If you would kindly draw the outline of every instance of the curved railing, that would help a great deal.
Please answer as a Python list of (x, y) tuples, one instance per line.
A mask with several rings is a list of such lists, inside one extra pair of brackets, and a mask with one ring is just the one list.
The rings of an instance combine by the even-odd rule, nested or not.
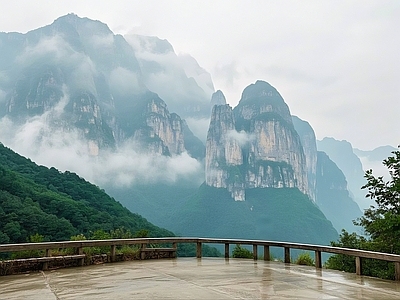
[(196, 252), (196, 257), (201, 259), (202, 253), (202, 244), (221, 244), (225, 245), (225, 258), (229, 258), (230, 245), (236, 244), (243, 245), (249, 245), (253, 247), (253, 256), (256, 261), (258, 258), (258, 247), (263, 247), (263, 256), (266, 261), (270, 260), (270, 247), (279, 247), (284, 249), (284, 263), (290, 263), (290, 249), (297, 249), (311, 251), (315, 252), (315, 265), (318, 269), (322, 268), (322, 264), (321, 253), (342, 254), (355, 257), (356, 269), (356, 274), (362, 275), (362, 262), (361, 258), (374, 259), (392, 262), (395, 264), (395, 279), (400, 281), (400, 255), (346, 248), (298, 243), (270, 241), (256, 240), (230, 239), (208, 238), (166, 237), (164, 238), (145, 238), (123, 239), (94, 240), (74, 241), (32, 243), (10, 244), (0, 245), (0, 252), (15, 252), (29, 250), (45, 250), (45, 257), (51, 257), (51, 250), (56, 249), (75, 248), (76, 255), (82, 257), (84, 247), (99, 247), (110, 246), (110, 253), (111, 261), (115, 261), (116, 251), (116, 246), (131, 245), (140, 245), (142, 249), (147, 249), (147, 244), (172, 244), (175, 249), (177, 244), (184, 243), (193, 243), (197, 245)]

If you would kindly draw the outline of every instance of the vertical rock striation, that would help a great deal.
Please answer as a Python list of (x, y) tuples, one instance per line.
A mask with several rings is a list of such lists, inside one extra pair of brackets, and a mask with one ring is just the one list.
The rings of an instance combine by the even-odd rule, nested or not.
[(303, 151), (305, 155), (306, 159), (307, 176), (308, 180), (308, 185), (309, 189), (308, 194), (315, 202), (316, 198), (316, 183), (317, 161), (317, 150), (316, 137), (313, 129), (308, 122), (302, 120), (296, 116), (292, 116), (292, 120), (295, 128), (300, 137), (301, 142), (303, 147)]
[(309, 194), (306, 163), (306, 159), (299, 136), (294, 128), (288, 106), (275, 88), (263, 81), (258, 81), (245, 89), (238, 105), (232, 110), (228, 105), (214, 106), (212, 113), (207, 139), (206, 152), (206, 184), (210, 186), (227, 188), (235, 200), (245, 200), (245, 188), (261, 188), (272, 187), (276, 188), (291, 187), (296, 187), (305, 194)]

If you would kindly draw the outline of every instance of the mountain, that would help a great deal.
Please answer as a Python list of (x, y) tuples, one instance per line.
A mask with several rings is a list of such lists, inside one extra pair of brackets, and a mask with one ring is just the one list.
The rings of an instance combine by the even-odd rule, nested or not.
[[(137, 42), (128, 43), (124, 37), (113, 34), (106, 24), (70, 14), (59, 18), (50, 25), (23, 34), (15, 33), (0, 33), (0, 71), (2, 75), (0, 83), (1, 93), (6, 95), (0, 110), (0, 116), (6, 116), (14, 122), (20, 125), (34, 120), (42, 128), (36, 142), (40, 143), (43, 135), (58, 137), (61, 131), (64, 135), (68, 134), (72, 140), (80, 139), (86, 143), (86, 152), (97, 157), (102, 150), (113, 149), (130, 140), (158, 153), (174, 155), (186, 152), (197, 157), (205, 150), (201, 149), (201, 142), (193, 136), (187, 124), (177, 113), (186, 116), (209, 114), (209, 100), (213, 89), (211, 78), (207, 79), (207, 74), (193, 59), (185, 58), (180, 64), (171, 46), (167, 41), (149, 37), (135, 37)], [(159, 95), (166, 96), (176, 113), (169, 112), (165, 102)], [(186, 75), (185, 68), (199, 75), (194, 78)], [(176, 86), (164, 80), (171, 74), (176, 75), (169, 78)]]
[(352, 221), (355, 220), (363, 215), (357, 203), (352, 198), (347, 188), (347, 182), (344, 174), (325, 152), (318, 151), (316, 187), (316, 203), (324, 214), (332, 223), (337, 230), (345, 229), (349, 232), (356, 232), (361, 235), (360, 228), (354, 225)]
[(230, 193), (227, 189), (213, 187), (203, 184), (196, 193), (187, 199), (182, 210), (174, 220), (173, 230), (180, 234), (184, 233), (191, 236), (202, 236), (238, 238), (259, 239), (326, 244), (337, 239), (338, 235), (331, 223), (311, 200), (296, 188), (258, 188), (246, 189), (246, 201), (233, 201)]
[(308, 184), (306, 166), (306, 160), (301, 143), (300, 138), (293, 125), (289, 109), (285, 102), (276, 89), (266, 82), (258, 81), (244, 89), (240, 103), (233, 109), (228, 105), (221, 105), (213, 107), (206, 145), (206, 185), (218, 188), (227, 188), (235, 200), (245, 201), (245, 189), (251, 188), (282, 187), (295, 187), (304, 193), (308, 194)]
[(177, 55), (174, 51), (173, 46), (166, 40), (162, 40), (157, 37), (136, 35), (128, 35), (124, 37), (132, 47), (139, 62), (143, 82), (147, 88), (156, 93), (165, 101), (167, 102), (171, 110), (177, 113), (185, 118), (190, 117), (208, 117), (209, 111), (209, 100), (214, 89), (210, 74), (200, 67), (196, 60), (189, 55)]
[(388, 158), (392, 152), (397, 150), (396, 148), (388, 145), (386, 146), (381, 146), (369, 151), (357, 149), (358, 148), (353, 148), (353, 152), (359, 157), (365, 157), (369, 159), (371, 161), (375, 161), (382, 162), (383, 160)]
[(131, 212), (105, 193), (104, 191), (75, 174), (70, 172), (62, 173), (56, 169), (40, 166), (8, 149), (0, 143), (0, 243), (15, 243), (28, 241), (29, 236), (39, 233), (47, 240), (52, 241), (69, 240), (73, 235), (82, 234), (87, 236), (92, 232), (101, 229), (106, 231), (124, 228), (134, 233), (143, 229), (148, 230), (151, 237), (173, 236), (172, 232), (155, 226), (139, 215)]
[(385, 178), (389, 178), (389, 174), (387, 168), (382, 164), (383, 160), (391, 156), (393, 151), (397, 150), (396, 148), (388, 145), (386, 146), (382, 146), (372, 150), (368, 151), (362, 150), (355, 148), (353, 148), (353, 152), (358, 156), (362, 164), (364, 171), (371, 169), (373, 170), (375, 176), (384, 176)]
[[(228, 105), (222, 91), (215, 91), (209, 74), (191, 57), (176, 55), (170, 42), (155, 37), (114, 35), (106, 24), (71, 14), (59, 18), (52, 24), (23, 34), (0, 33), (0, 51), (5, 54), (0, 58), (0, 90), (4, 97), (0, 122), (0, 139), (9, 147), (41, 164), (76, 173), (101, 187), (132, 211), (138, 212), (156, 224), (175, 229), (185, 235), (202, 231), (202, 235), (236, 236), (240, 227), (241, 234), (264, 239), (273, 238), (306, 242), (327, 243), (338, 235), (318, 206), (329, 198), (318, 199), (318, 179), (318, 157), (314, 132), (308, 123), (291, 115), (288, 106), (277, 90), (267, 82), (260, 80), (246, 87), (238, 105), (233, 108)], [(193, 120), (209, 124), (205, 146), (192, 130)], [(209, 221), (209, 210), (218, 212), (219, 217), (235, 227)], [(335, 184), (338, 178), (323, 177), (324, 182)], [(304, 233), (294, 228), (296, 223), (305, 228)], [(342, 209), (348, 209), (344, 200)], [(214, 193), (220, 197), (209, 197)]]
[(343, 172), (348, 183), (348, 188), (353, 198), (357, 202), (361, 209), (367, 209), (372, 203), (370, 199), (365, 198), (366, 192), (360, 188), (365, 184), (365, 183), (363, 166), (359, 157), (354, 152), (351, 144), (347, 141), (339, 141), (333, 138), (326, 138), (321, 141), (317, 141), (318, 150), (325, 152), (330, 158)]
[(351, 194), (348, 190), (346, 178), (342, 172), (334, 162), (323, 152), (317, 150), (317, 142), (314, 131), (309, 123), (296, 116), (292, 116), (294, 126), (300, 137), (306, 157), (309, 184), (314, 195), (315, 202), (324, 214), (332, 223), (336, 230), (340, 232), (343, 228), (350, 232), (360, 230), (354, 226), (352, 220), (359, 218), (362, 214), (357, 204), (353, 199)]
[(318, 158), (317, 153), (316, 139), (314, 131), (309, 123), (303, 120), (296, 116), (292, 116), (292, 121), (295, 129), (299, 135), (305, 156), (306, 160), (307, 178), (308, 179), (309, 193), (310, 198), (316, 200), (316, 184), (317, 162)]

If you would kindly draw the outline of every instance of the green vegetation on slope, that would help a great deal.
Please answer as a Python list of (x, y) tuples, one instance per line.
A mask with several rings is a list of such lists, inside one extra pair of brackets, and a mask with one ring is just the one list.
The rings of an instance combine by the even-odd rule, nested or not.
[[(145, 235), (151, 237), (158, 237), (175, 236), (172, 232), (154, 225), (141, 216), (128, 210), (98, 187), (88, 182), (71, 172), (62, 173), (55, 169), (39, 166), (0, 144), (0, 243), (17, 243), (31, 241), (32, 236), (42, 236), (45, 241), (54, 241), (69, 240), (75, 236), (92, 239), (117, 238), (126, 238)], [(180, 244), (178, 248), (178, 256), (195, 256), (197, 246), (190, 244)], [(221, 255), (216, 249), (205, 245), (203, 249), (203, 256), (217, 256)]]
[(148, 230), (150, 237), (165, 236), (173, 236), (172, 232), (155, 226), (139, 215), (131, 212), (106, 194), (103, 190), (73, 173), (68, 172), (62, 173), (55, 169), (38, 166), (31, 161), (17, 154), (0, 144), (0, 243), (26, 242), (30, 236), (38, 233), (44, 236), (45, 240), (56, 241), (69, 239), (72, 235), (81, 234), (88, 235), (92, 232), (101, 229), (107, 231), (123, 228), (135, 232), (143, 229)]
[(188, 200), (175, 220), (175, 226), (171, 223), (171, 229), (185, 235), (218, 237), (273, 240), (325, 244), (337, 239), (338, 235), (330, 223), (312, 201), (297, 189), (288, 188), (276, 189), (272, 188), (260, 189), (246, 189), (246, 201), (234, 201), (227, 190), (210, 187), (203, 184), (195, 195)]

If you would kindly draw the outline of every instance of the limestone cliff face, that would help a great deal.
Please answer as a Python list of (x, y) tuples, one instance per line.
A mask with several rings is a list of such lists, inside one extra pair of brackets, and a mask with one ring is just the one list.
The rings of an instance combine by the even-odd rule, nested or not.
[(231, 169), (239, 165), (243, 165), (243, 154), (239, 142), (230, 134), (235, 131), (235, 123), (232, 108), (228, 105), (215, 105), (213, 108), (206, 144), (206, 184), (212, 186), (219, 188), (228, 188), (232, 193), (235, 200), (244, 200), (244, 186), (240, 179), (235, 174), (231, 174)]
[[(40, 118), (42, 128), (49, 128), (50, 135), (60, 129), (73, 133), (73, 138), (80, 137), (87, 143), (89, 154), (98, 155), (102, 148), (114, 148), (131, 139), (141, 142), (140, 146), (153, 153), (170, 155), (179, 154), (185, 151), (199, 159), (204, 159), (205, 148), (201, 141), (196, 138), (181, 118), (176, 114), (169, 112), (165, 103), (158, 95), (163, 94), (174, 111), (191, 115), (201, 111), (208, 116), (210, 103), (208, 99), (214, 89), (211, 82), (204, 76), (188, 77), (184, 67), (190, 67), (191, 73), (201, 71), (199, 66), (180, 63), (170, 44), (157, 38), (142, 37), (143, 45), (136, 49), (120, 35), (116, 35), (103, 23), (70, 14), (56, 19), (53, 24), (22, 34), (0, 33), (0, 72), (7, 80), (0, 81), (0, 92), (5, 95), (4, 105), (0, 105), (0, 117), (7, 116), (14, 121), (25, 122), (32, 117)], [(207, 86), (207, 95), (201, 86)], [(151, 47), (145, 51), (145, 44)], [(165, 55), (173, 59), (173, 64)], [(163, 80), (171, 77), (171, 81)], [(151, 91), (153, 86), (156, 93)]]
[(228, 105), (214, 106), (207, 138), (206, 153), (206, 184), (211, 186), (228, 188), (235, 200), (245, 200), (245, 188), (259, 188), (272, 187), (276, 188), (289, 187), (296, 187), (305, 194), (309, 192), (307, 176), (306, 160), (299, 136), (293, 126), (289, 109), (282, 98), (276, 90), (266, 82), (258, 81), (246, 88), (237, 107), (232, 110)]
[(68, 132), (74, 129), (78, 129), (82, 137), (87, 140), (88, 152), (92, 155), (98, 155), (100, 147), (115, 146), (115, 141), (111, 129), (104, 120), (102, 112), (95, 96), (91, 93), (87, 91), (75, 92), (71, 94), (65, 81), (64, 73), (59, 67), (43, 66), (35, 66), (27, 70), (26, 74), (19, 79), (13, 90), (12, 95), (7, 104), (7, 114), (11, 117), (17, 120), (23, 120), (29, 117), (44, 115), (46, 113), (45, 121), (54, 128)]
[(314, 131), (308, 122), (302, 120), (296, 116), (292, 116), (293, 123), (296, 130), (300, 137), (306, 159), (306, 163), (308, 180), (309, 191), (308, 193), (312, 200), (316, 201), (316, 183), (317, 161), (317, 150), (316, 137)]
[(143, 121), (141, 128), (137, 129), (134, 135), (136, 139), (146, 142), (152, 151), (159, 154), (180, 154), (185, 151), (184, 143), (183, 120), (175, 113), (170, 114), (164, 101), (163, 101), (154, 94), (153, 98), (146, 103), (145, 108), (141, 113)]
[(63, 95), (62, 88), (64, 82), (63, 75), (60, 69), (56, 67), (42, 67), (41, 70), (34, 72), (33, 68), (27, 70), (27, 72), (17, 80), (15, 87), (13, 88), (11, 96), (6, 106), (6, 113), (14, 117), (22, 117), (36, 115), (44, 113), (47, 110), (54, 107), (59, 101)]
[(88, 147), (90, 155), (97, 156), (101, 148), (111, 147), (115, 147), (115, 139), (112, 130), (105, 121), (100, 107), (95, 96), (88, 92), (81, 92), (72, 97), (66, 106), (62, 115), (64, 120), (68, 120), (68, 123), (76, 128), (80, 129), (88, 143)]

